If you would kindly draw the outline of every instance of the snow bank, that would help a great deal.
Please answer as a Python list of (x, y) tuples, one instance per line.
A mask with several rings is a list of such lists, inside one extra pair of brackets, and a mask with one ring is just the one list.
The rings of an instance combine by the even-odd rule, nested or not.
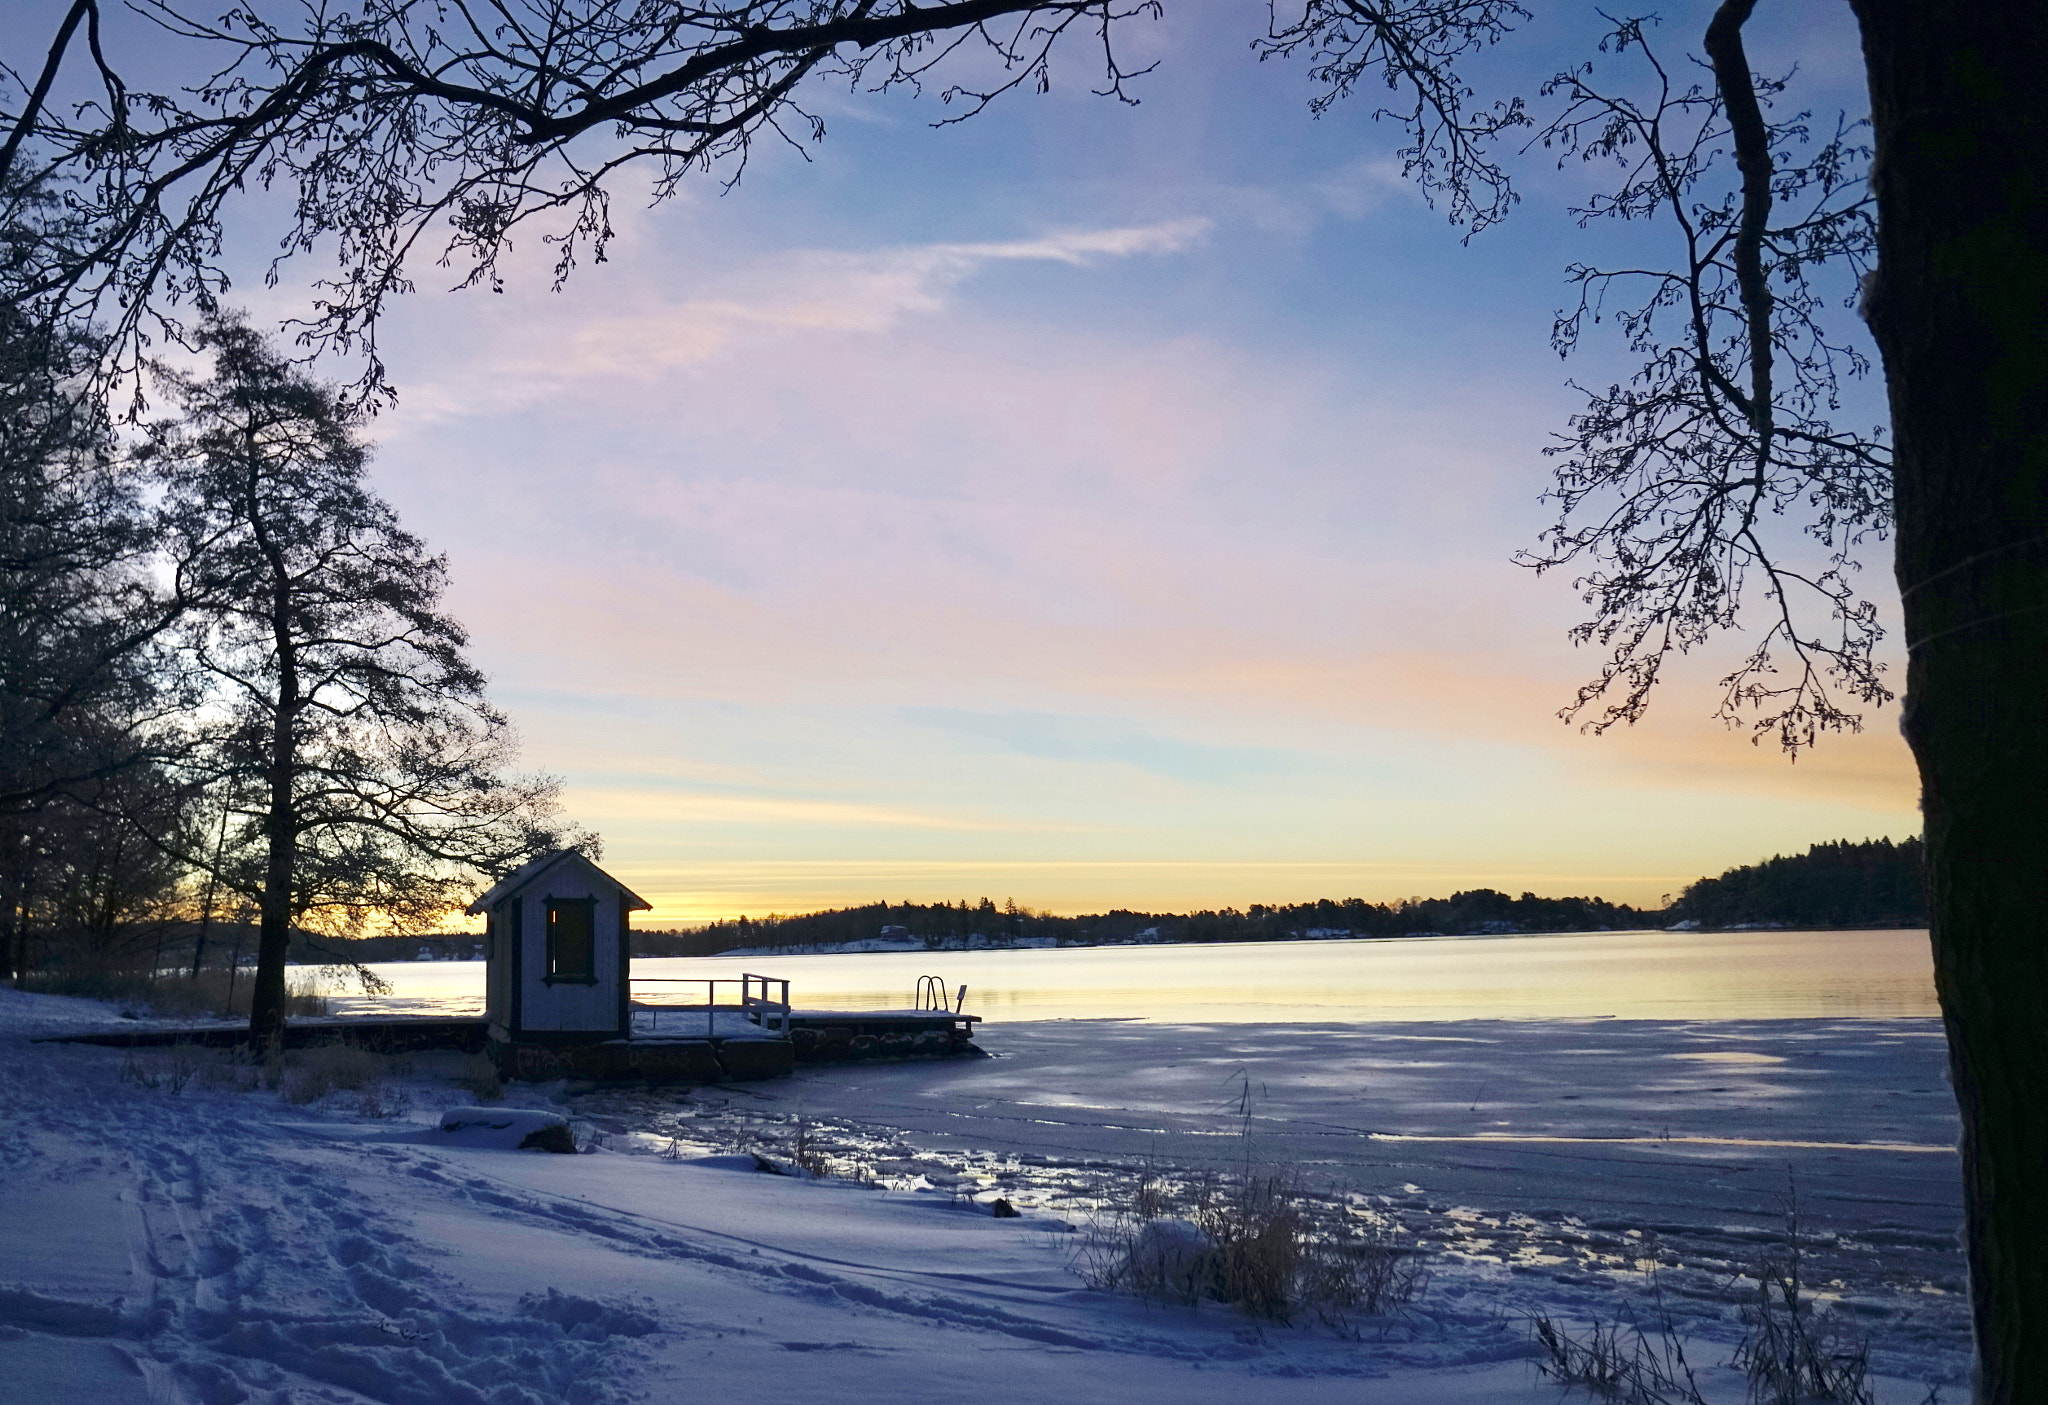
[(188, 1027), (219, 1022), (185, 1020), (167, 1021), (117, 1002), (38, 994), (0, 985), (0, 1032), (34, 1038), (83, 1033), (158, 1028), (172, 1025)]

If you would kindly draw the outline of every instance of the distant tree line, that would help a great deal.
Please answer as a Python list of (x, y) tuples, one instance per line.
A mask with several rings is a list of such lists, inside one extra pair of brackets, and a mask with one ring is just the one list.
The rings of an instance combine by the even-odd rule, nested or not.
[(891, 934), (936, 947), (978, 937), (997, 944), (1033, 938), (1077, 945), (1140, 941), (1187, 943), (1297, 940), (1305, 938), (1554, 933), (1665, 927), (1682, 921), (1723, 928), (1746, 924), (1803, 927), (1922, 926), (1927, 922), (1921, 839), (1816, 843), (1805, 855), (1779, 856), (1694, 882), (1667, 908), (1639, 908), (1592, 897), (1545, 898), (1526, 892), (1517, 897), (1489, 888), (1375, 904), (1356, 898), (1170, 914), (1117, 909), (1098, 914), (1063, 917), (985, 898), (976, 903), (877, 903), (810, 913), (717, 921), (695, 931), (635, 931), (635, 956), (700, 956), (747, 948), (832, 948)]
[(1644, 926), (1653, 914), (1591, 897), (1542, 898), (1528, 892), (1516, 897), (1483, 887), (1442, 898), (1411, 898), (1385, 905), (1354, 898), (1176, 914), (1117, 910), (1085, 916), (1059, 916), (985, 898), (976, 903), (878, 903), (793, 916), (744, 917), (685, 932), (635, 932), (634, 953), (646, 956), (710, 955), (750, 947), (832, 947), (878, 938), (888, 928), (901, 929), (900, 935), (935, 947), (978, 936), (996, 943), (1039, 938), (1073, 945), (1136, 941), (1211, 943), (1297, 940), (1306, 937), (1383, 937), (1620, 929)]
[[(1377, 905), (1355, 898), (1175, 914), (1118, 909), (1092, 915), (1060, 916), (1007, 902), (875, 903), (804, 914), (732, 919), (689, 930), (636, 930), (632, 953), (646, 957), (702, 956), (749, 948), (832, 948), (889, 936), (939, 947), (977, 937), (997, 945), (1029, 939), (1063, 944), (1249, 942), (1315, 938), (1558, 933), (1662, 927), (1687, 920), (1711, 928), (1750, 924), (1795, 927), (1922, 926), (1927, 922), (1919, 839), (1816, 843), (1805, 855), (1776, 857), (1694, 882), (1667, 908), (1640, 908), (1589, 897), (1544, 898), (1526, 892), (1517, 898), (1489, 887)], [(476, 959), (477, 939), (471, 934), (435, 934), (349, 938), (300, 934), (294, 941), (291, 960), (308, 964)]]
[(1757, 864), (1729, 869), (1717, 878), (1703, 878), (1688, 886), (1666, 914), (1671, 921), (1695, 921), (1708, 928), (1747, 924), (1780, 924), (1793, 927), (1854, 927), (1925, 926), (1928, 920), (1923, 841), (1915, 837), (1896, 843), (1887, 838), (1862, 842), (1842, 841), (1814, 844), (1805, 855), (1777, 856)]

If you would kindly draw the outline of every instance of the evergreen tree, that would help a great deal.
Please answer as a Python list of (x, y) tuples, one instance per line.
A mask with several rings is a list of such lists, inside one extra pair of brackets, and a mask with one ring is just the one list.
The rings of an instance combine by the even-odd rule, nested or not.
[(1703, 878), (1686, 888), (1672, 908), (1673, 916), (1712, 927), (1765, 923), (1825, 927), (1921, 925), (1927, 922), (1923, 842), (1917, 836), (1895, 844), (1887, 838), (1857, 843), (1848, 840), (1812, 845), (1806, 855), (1776, 856), (1761, 863), (1729, 869), (1717, 878)]

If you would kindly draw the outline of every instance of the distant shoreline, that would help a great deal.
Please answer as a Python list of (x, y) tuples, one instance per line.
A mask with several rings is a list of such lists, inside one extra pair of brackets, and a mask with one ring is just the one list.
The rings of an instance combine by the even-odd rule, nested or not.
[[(1197, 939), (1158, 937), (1063, 938), (1049, 937), (989, 937), (982, 934), (943, 937), (934, 943), (915, 938), (868, 938), (838, 943), (759, 945), (688, 955), (634, 952), (635, 959), (651, 960), (828, 955), (864, 955), (985, 951), (1184, 946), (1279, 945), (1310, 942), (1510, 939), (1597, 935), (1661, 935), (1706, 936), (1771, 932), (1926, 931), (1926, 923), (1876, 922), (1848, 924), (1739, 924), (1723, 927), (1586, 928), (1533, 932), (1414, 932), (1393, 936), (1337, 932), (1248, 939)], [(476, 961), (480, 958), (480, 940), (471, 933), (411, 938), (422, 950), (439, 945), (459, 952), (380, 957), (361, 963), (367, 965)], [(294, 966), (341, 965), (334, 961), (294, 960)]]

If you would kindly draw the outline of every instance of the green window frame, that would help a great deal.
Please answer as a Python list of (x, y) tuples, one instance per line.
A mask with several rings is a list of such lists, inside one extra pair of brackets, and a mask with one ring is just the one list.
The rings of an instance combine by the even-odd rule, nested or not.
[(549, 897), (544, 900), (546, 941), (546, 982), (595, 984), (597, 980), (595, 942), (595, 898), (563, 899)]

